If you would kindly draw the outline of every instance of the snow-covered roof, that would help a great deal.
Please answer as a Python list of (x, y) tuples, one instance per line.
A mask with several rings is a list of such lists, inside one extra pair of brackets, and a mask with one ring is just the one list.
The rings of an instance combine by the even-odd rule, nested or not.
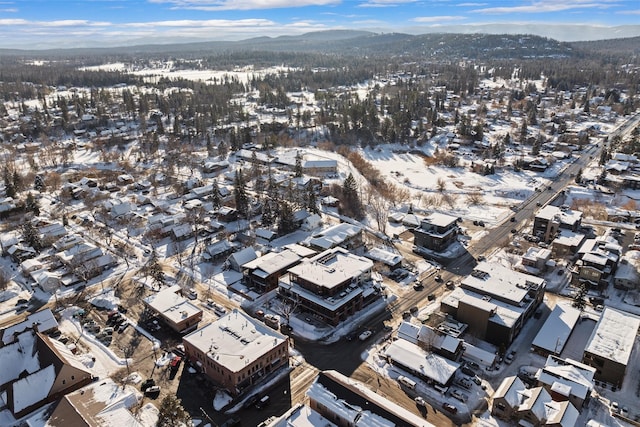
[(259, 270), (267, 274), (264, 277), (284, 269), (300, 261), (301, 258), (291, 250), (286, 249), (280, 252), (271, 252), (264, 255), (243, 265), (243, 267), (249, 270), (257, 270), (253, 273), (260, 275)]
[(46, 427), (62, 427), (84, 423), (95, 426), (106, 427), (110, 426), (133, 427), (143, 427), (136, 419), (129, 410), (142, 399), (142, 395), (134, 388), (130, 386), (121, 387), (108, 377), (101, 381), (92, 383), (63, 397), (69, 404), (57, 406), (46, 424)]
[(234, 253), (229, 256), (229, 260), (234, 262), (238, 266), (240, 267), (249, 262), (256, 259), (258, 257), (255, 251), (252, 247), (248, 247)]
[(543, 420), (546, 416), (546, 403), (552, 400), (548, 392), (543, 387), (534, 387), (536, 388), (526, 389), (519, 392), (520, 405), (519, 406), (519, 411), (530, 411), (535, 415), (538, 420)]
[(401, 254), (392, 252), (378, 247), (374, 247), (364, 254), (364, 256), (375, 261), (378, 261), (390, 266), (396, 265), (402, 261), (403, 257)]
[(308, 240), (310, 245), (325, 249), (328, 249), (339, 245), (345, 241), (357, 235), (362, 231), (361, 227), (346, 223), (341, 223), (323, 230), (318, 233), (313, 237)]
[(561, 427), (574, 427), (577, 423), (580, 412), (568, 401), (563, 401), (561, 402), (552, 400), (544, 404), (546, 424)]
[(576, 223), (581, 221), (583, 214), (582, 212), (568, 209), (562, 209), (559, 207), (551, 205), (546, 205), (538, 211), (535, 217), (548, 220), (556, 220), (563, 224), (572, 225)]
[(174, 285), (144, 299), (145, 303), (162, 315), (176, 324), (187, 318), (197, 315), (203, 311), (200, 308), (189, 302), (186, 298), (179, 294), (182, 288), (178, 285)]
[(527, 297), (530, 286), (536, 287), (544, 285), (545, 280), (535, 276), (515, 271), (496, 263), (480, 262), (475, 268), (473, 273), (463, 279), (460, 286), (467, 289), (472, 290), (483, 295), (487, 295), (509, 303), (517, 305)]
[(19, 412), (45, 399), (53, 387), (56, 377), (55, 366), (51, 364), (25, 377), (18, 380), (13, 383), (13, 408), (14, 412)]
[(556, 306), (541, 328), (533, 341), (532, 345), (552, 353), (559, 354), (564, 347), (575, 325), (580, 317), (580, 310), (573, 307), (568, 303), (559, 302)]
[(557, 388), (561, 385), (568, 388), (568, 392), (566, 396), (573, 395), (578, 397), (583, 400), (587, 398), (590, 392), (593, 388), (593, 379), (596, 369), (570, 359), (563, 360), (549, 355), (545, 366), (537, 371), (536, 378), (540, 384), (551, 385)]
[(437, 227), (448, 227), (457, 222), (457, 217), (437, 212), (433, 212), (422, 221), (426, 221), (430, 224)]
[(374, 263), (370, 260), (350, 253), (346, 250), (338, 247), (323, 252), (309, 259), (305, 259), (299, 264), (289, 269), (290, 273), (299, 278), (326, 288), (332, 288), (358, 277), (372, 269)]
[(620, 311), (609, 307), (605, 307), (598, 322), (595, 327), (587, 344), (584, 351), (622, 364), (627, 365), (631, 354), (637, 333), (640, 326), (640, 318), (629, 313)]
[(238, 372), (248, 365), (253, 363), (262, 357), (268, 351), (286, 341), (287, 337), (238, 310), (234, 310), (215, 321), (185, 336), (183, 340), (205, 353), (219, 364), (224, 366), (232, 372)]
[(400, 339), (391, 343), (384, 352), (386, 356), (390, 358), (396, 363), (408, 367), (426, 378), (428, 378), (440, 384), (447, 384), (460, 366), (458, 363), (426, 351), (418, 346), (405, 340)]
[(442, 303), (454, 307), (458, 307), (460, 301), (463, 301), (470, 305), (478, 307), (483, 305), (487, 311), (491, 311), (495, 310), (495, 314), (489, 318), (490, 322), (510, 327), (512, 327), (523, 314), (525, 307), (521, 307), (495, 299), (491, 299), (490, 302), (484, 300), (485, 296), (481, 294), (465, 289), (458, 287), (443, 298)]
[(526, 389), (525, 384), (517, 376), (505, 377), (504, 379), (496, 390), (493, 396), (493, 399), (500, 398), (504, 398), (511, 408), (516, 408), (520, 403), (520, 393)]
[(5, 346), (14, 340), (14, 333), (21, 333), (27, 329), (37, 325), (38, 331), (45, 332), (54, 329), (58, 327), (58, 323), (50, 309), (47, 308), (31, 314), (23, 321), (7, 327), (2, 332), (2, 342)]

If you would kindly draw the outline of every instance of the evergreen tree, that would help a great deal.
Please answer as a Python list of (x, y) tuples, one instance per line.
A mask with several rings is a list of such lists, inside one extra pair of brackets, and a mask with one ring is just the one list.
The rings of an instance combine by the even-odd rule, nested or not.
[(363, 210), (359, 195), (356, 181), (352, 174), (350, 173), (343, 183), (342, 193), (343, 197), (343, 204), (340, 204), (346, 215), (356, 219), (361, 219), (363, 216)]
[(33, 194), (30, 191), (27, 195), (25, 203), (25, 208), (27, 212), (33, 212), (37, 217), (40, 213), (40, 208), (38, 200), (34, 198)]
[(228, 148), (224, 141), (221, 141), (218, 145), (218, 155), (219, 155), (221, 159), (226, 159), (226, 158), (228, 154)]
[(217, 209), (220, 208), (221, 204), (221, 197), (220, 192), (217, 181), (213, 181), (212, 186), (211, 201), (213, 209)]
[(210, 134), (207, 134), (206, 137), (206, 145), (207, 153), (208, 157), (213, 157), (214, 153), (213, 146)]
[(520, 136), (520, 142), (524, 144), (525, 143), (526, 143), (528, 131), (528, 127), (527, 120), (523, 118), (522, 122)]
[(577, 172), (575, 178), (575, 182), (578, 184), (580, 184), (582, 179), (582, 168), (580, 168)]
[(316, 194), (312, 186), (310, 186), (307, 192), (306, 199), (306, 207), (309, 212), (317, 214), (320, 212), (318, 206), (318, 204)]
[(274, 202), (269, 198), (265, 198), (262, 208), (261, 223), (263, 227), (269, 227), (274, 224), (275, 220), (275, 213), (272, 206)]
[(302, 157), (299, 151), (296, 154), (294, 172), (294, 176), (298, 178), (302, 177), (303, 173), (302, 166)]
[(163, 271), (161, 265), (160, 266), (158, 255), (154, 249), (148, 262), (144, 268), (146, 275), (151, 278), (155, 286), (162, 287), (166, 283)]
[(292, 206), (289, 202), (283, 201), (280, 205), (278, 223), (278, 231), (280, 235), (285, 235), (290, 233), (296, 230), (296, 225)]
[(42, 248), (42, 244), (39, 233), (37, 229), (30, 221), (26, 221), (26, 222), (22, 224), (21, 229), (23, 240), (30, 246), (38, 252)]
[(241, 217), (248, 218), (249, 199), (246, 189), (246, 184), (241, 169), (237, 169), (235, 174), (234, 185), (234, 194), (236, 209)]
[(156, 426), (159, 427), (180, 427), (191, 424), (191, 420), (190, 416), (185, 410), (181, 404), (181, 400), (171, 394), (170, 394), (162, 399), (159, 409), (158, 420)]
[(3, 170), (3, 174), (5, 189), (5, 193), (7, 197), (12, 197), (12, 198), (16, 196), (16, 190), (13, 184), (12, 176), (11, 172), (7, 166), (5, 166)]
[(581, 286), (576, 294), (573, 299), (572, 306), (580, 310), (581, 311), (583, 311), (586, 306), (586, 298), (587, 291), (585, 286)]

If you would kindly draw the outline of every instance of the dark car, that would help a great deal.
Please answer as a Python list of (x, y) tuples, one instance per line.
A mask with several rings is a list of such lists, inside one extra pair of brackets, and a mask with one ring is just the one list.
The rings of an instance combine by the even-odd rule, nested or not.
[(256, 393), (255, 395), (252, 395), (246, 399), (243, 403), (242, 407), (245, 409), (249, 408), (254, 405), (258, 401), (259, 397)]
[(510, 220), (510, 222), (515, 222), (516, 221), (515, 217), (511, 217)]
[(234, 417), (230, 419), (221, 424), (220, 427), (234, 427), (239, 426), (241, 422), (239, 418)]
[(143, 382), (141, 386), (141, 390), (144, 391), (151, 387), (155, 385), (155, 382), (151, 377)]
[(28, 300), (23, 298), (17, 300), (16, 305), (28, 304)]
[(423, 290), (424, 289), (424, 285), (422, 283), (418, 283), (413, 286), (414, 290), (419, 291)]

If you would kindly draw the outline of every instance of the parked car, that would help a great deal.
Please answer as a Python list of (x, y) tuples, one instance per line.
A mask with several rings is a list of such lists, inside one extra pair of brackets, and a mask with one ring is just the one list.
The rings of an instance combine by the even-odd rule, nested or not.
[(418, 396), (414, 398), (414, 400), (418, 406), (422, 406), (424, 407), (426, 406), (426, 402), (422, 397)]
[(457, 414), (458, 410), (457, 407), (447, 402), (445, 402), (442, 404), (442, 408), (447, 411), (453, 414)]
[(256, 409), (262, 409), (269, 405), (270, 403), (270, 399), (269, 395), (265, 395), (256, 402), (255, 405)]
[(424, 289), (424, 285), (422, 283), (418, 283), (413, 286), (413, 287), (415, 291), (420, 291)]
[(455, 398), (459, 400), (464, 403), (467, 401), (467, 396), (457, 389), (453, 389), (451, 392), (451, 395)]
[(192, 290), (190, 290), (186, 292), (186, 297), (191, 300), (196, 300), (198, 296), (196, 292)]
[(144, 392), (147, 395), (155, 395), (159, 394), (160, 390), (160, 386), (156, 385), (154, 385), (145, 389)]
[(366, 330), (360, 334), (359, 337), (360, 340), (363, 341), (367, 340), (372, 334), (373, 333), (369, 330)]
[(509, 365), (514, 361), (516, 353), (515, 351), (510, 351), (504, 358), (504, 362)]
[(453, 281), (451, 280), (450, 280), (446, 282), (446, 287), (449, 289), (453, 289), (455, 286)]
[(459, 381), (458, 384), (462, 386), (463, 388), (467, 389), (471, 389), (473, 385), (472, 381), (470, 379), (466, 377), (462, 377)]
[(123, 332), (129, 327), (130, 323), (127, 321), (126, 321), (119, 325), (118, 330), (117, 328), (118, 333), (122, 333)]

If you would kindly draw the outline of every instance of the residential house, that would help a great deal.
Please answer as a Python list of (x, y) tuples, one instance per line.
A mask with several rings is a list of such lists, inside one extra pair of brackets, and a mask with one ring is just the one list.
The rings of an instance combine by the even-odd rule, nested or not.
[(444, 357), (450, 360), (458, 361), (462, 354), (465, 346), (463, 340), (445, 333), (442, 329), (434, 328), (427, 325), (420, 325), (408, 322), (402, 322), (399, 327), (396, 335), (397, 338), (406, 340), (428, 351)]
[(548, 357), (544, 367), (539, 369), (535, 376), (538, 386), (543, 386), (555, 401), (569, 401), (575, 408), (582, 408), (588, 401), (594, 388), (593, 380), (596, 369), (571, 359), (563, 359), (550, 355)]
[(322, 230), (305, 241), (310, 247), (320, 251), (337, 247), (341, 247), (345, 249), (351, 250), (359, 248), (363, 246), (363, 231), (361, 227), (347, 223), (341, 223)]
[(258, 258), (256, 251), (251, 247), (247, 247), (243, 249), (230, 255), (227, 260), (229, 267), (234, 270), (239, 272), (243, 272), (243, 266), (248, 263)]
[(571, 271), (572, 277), (572, 283), (577, 286), (586, 286), (589, 288), (602, 290), (608, 286), (616, 270), (622, 248), (613, 237), (607, 236), (591, 239), (587, 239), (579, 249), (577, 255), (578, 258)]
[(563, 350), (575, 326), (578, 322), (580, 318), (580, 310), (565, 302), (558, 302), (540, 330), (532, 342), (532, 350), (543, 355), (559, 355)]
[(493, 395), (493, 403), (491, 413), (496, 417), (508, 421), (518, 421), (520, 425), (539, 427), (576, 427), (579, 414), (578, 410), (568, 401), (554, 401), (549, 394), (543, 387), (527, 388), (518, 377), (506, 377)]

